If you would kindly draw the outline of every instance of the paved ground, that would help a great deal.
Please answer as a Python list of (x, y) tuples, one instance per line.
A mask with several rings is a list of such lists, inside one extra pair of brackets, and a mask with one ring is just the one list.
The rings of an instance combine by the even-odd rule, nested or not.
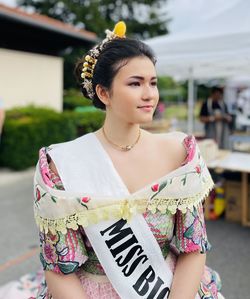
[(220, 273), (223, 285), (223, 294), (226, 299), (250, 299), (250, 228), (243, 228), (241, 225), (220, 220), (221, 221), (211, 221), (207, 222), (207, 230), (209, 239), (213, 246), (213, 248), (207, 256), (207, 264)]
[(39, 262), (37, 257), (37, 253), (34, 249), (38, 243), (38, 237), (35, 224), (33, 219), (32, 196), (32, 178), (34, 170), (32, 169), (22, 172), (17, 172), (13, 173), (8, 171), (0, 171), (0, 209), (1, 213), (0, 222), (0, 233), (1, 237), (0, 248), (0, 286), (10, 280), (16, 279), (22, 275), (30, 271), (34, 271), (38, 268)]
[[(0, 285), (17, 278), (26, 273), (37, 269), (39, 265), (38, 256), (36, 249), (38, 243), (37, 230), (33, 219), (32, 202), (32, 179), (33, 169), (19, 173), (3, 172), (0, 168), (0, 209), (1, 213), (0, 222), (0, 232), (1, 236), (0, 249)], [(213, 222), (207, 222), (207, 228), (210, 241), (213, 245), (213, 249), (208, 255), (207, 260), (207, 264), (218, 271), (222, 277), (223, 285), (223, 293), (226, 299), (250, 299), (250, 228), (244, 228), (239, 225), (221, 220)]]

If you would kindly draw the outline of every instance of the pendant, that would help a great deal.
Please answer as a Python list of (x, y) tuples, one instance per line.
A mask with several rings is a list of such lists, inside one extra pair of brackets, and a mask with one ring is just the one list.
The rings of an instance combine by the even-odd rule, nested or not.
[(126, 146), (122, 148), (124, 151), (128, 151), (132, 149), (133, 146), (129, 145)]

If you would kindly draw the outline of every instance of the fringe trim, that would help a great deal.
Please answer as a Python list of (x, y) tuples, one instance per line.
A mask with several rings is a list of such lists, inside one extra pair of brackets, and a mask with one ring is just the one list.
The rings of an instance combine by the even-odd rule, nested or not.
[(142, 214), (148, 210), (154, 214), (158, 212), (164, 214), (168, 212), (174, 215), (179, 210), (183, 213), (187, 213), (187, 210), (192, 210), (200, 204), (208, 195), (214, 185), (214, 184), (211, 178), (205, 184), (203, 191), (191, 197), (185, 198), (155, 198), (149, 202), (148, 199), (129, 199), (101, 207), (90, 210), (79, 211), (72, 215), (57, 219), (47, 219), (42, 217), (35, 211), (35, 220), (40, 230), (46, 233), (50, 232), (53, 234), (60, 232), (66, 234), (68, 229), (77, 230), (79, 226), (86, 227), (104, 220), (117, 220), (122, 218), (128, 221), (135, 215), (139, 213)]
[(171, 214), (175, 214), (177, 210), (179, 210), (183, 213), (186, 213), (187, 209), (191, 210), (192, 211), (194, 207), (197, 207), (199, 203), (201, 203), (208, 195), (214, 186), (214, 181), (210, 178), (206, 183), (204, 188), (203, 191), (191, 197), (186, 198), (174, 199), (166, 198), (168, 199), (161, 199), (157, 198), (153, 199), (153, 201), (149, 203), (147, 207), (152, 213), (156, 213), (158, 211), (165, 213), (165, 211), (169, 211)]

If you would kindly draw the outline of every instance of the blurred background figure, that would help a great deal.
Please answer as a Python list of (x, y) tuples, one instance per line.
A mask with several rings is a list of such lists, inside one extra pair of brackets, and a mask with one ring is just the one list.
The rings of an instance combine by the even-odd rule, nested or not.
[(2, 130), (4, 122), (5, 117), (5, 113), (2, 99), (0, 97), (0, 144), (1, 142), (1, 138)]
[(250, 88), (248, 87), (244, 87), (246, 88), (241, 88), (238, 95), (236, 105), (237, 105), (236, 110), (236, 129), (241, 130), (249, 130), (250, 126)]
[(250, 116), (250, 88), (244, 88), (239, 92), (238, 96), (237, 103), (238, 110), (242, 113), (248, 117)]
[(213, 87), (211, 91), (211, 95), (203, 104), (201, 108), (200, 115), (200, 120), (205, 126), (205, 137), (214, 139), (217, 143), (219, 148), (228, 148), (229, 144), (230, 124), (232, 121), (232, 117), (229, 115), (227, 106), (223, 99), (223, 89), (219, 87)]
[(164, 117), (165, 107), (166, 109), (165, 104), (165, 103), (161, 101), (159, 101), (159, 102), (156, 109), (154, 116), (155, 119), (163, 119)]

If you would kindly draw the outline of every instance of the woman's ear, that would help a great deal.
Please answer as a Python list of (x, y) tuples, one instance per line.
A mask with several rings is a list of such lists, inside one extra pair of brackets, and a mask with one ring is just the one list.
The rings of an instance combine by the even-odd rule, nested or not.
[(102, 102), (104, 104), (107, 106), (110, 104), (110, 96), (108, 90), (99, 84), (96, 87), (96, 93), (99, 98)]

